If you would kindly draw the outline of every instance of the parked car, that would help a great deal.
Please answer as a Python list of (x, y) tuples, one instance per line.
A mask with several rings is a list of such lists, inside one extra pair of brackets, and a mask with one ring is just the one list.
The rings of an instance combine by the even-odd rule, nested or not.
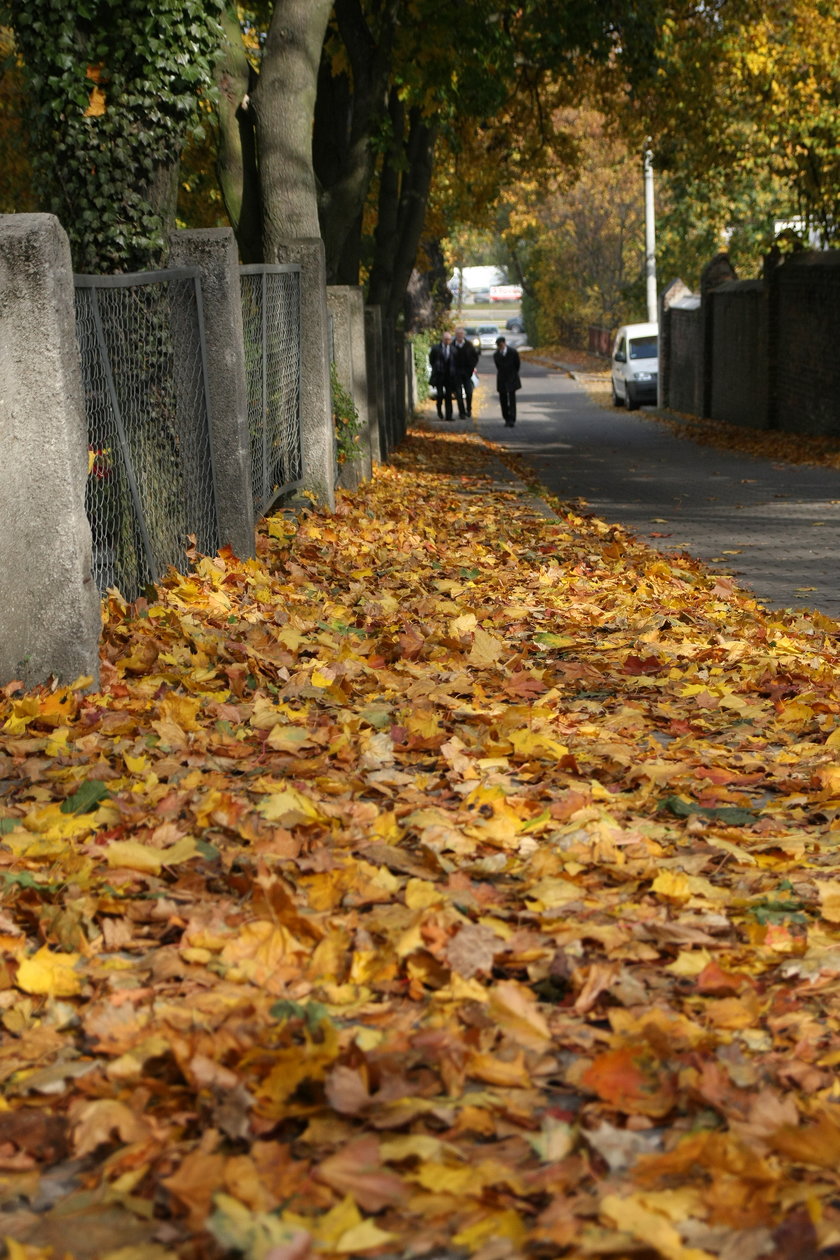
[(614, 406), (626, 405), (629, 410), (637, 409), (641, 403), (656, 403), (658, 382), (658, 323), (652, 322), (626, 325), (619, 328), (614, 343), (611, 362), (612, 392)]
[(498, 324), (482, 324), (478, 326), (480, 350), (495, 350), (497, 337), (503, 335)]
[(523, 320), (518, 316), (514, 316), (507, 320), (505, 327), (506, 329), (519, 334), (524, 333), (525, 329)]

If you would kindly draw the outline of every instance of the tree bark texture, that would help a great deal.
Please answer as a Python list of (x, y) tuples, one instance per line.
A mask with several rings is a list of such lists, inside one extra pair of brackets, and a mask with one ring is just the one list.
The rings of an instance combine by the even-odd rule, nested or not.
[(246, 56), (235, 6), (229, 4), (223, 16), (223, 39), (222, 52), (215, 72), (218, 96), (219, 140), (218, 145), (217, 174), (226, 211), (236, 236), (240, 258), (245, 264), (262, 262), (262, 214), (255, 128), (255, 114), (250, 105), (250, 96), (255, 86), (256, 76)]
[(313, 141), (313, 159), (319, 187), (319, 213), (326, 254), (327, 277), (330, 284), (357, 284), (359, 271), (362, 213), (375, 168), (374, 138), (387, 117), (389, 79), (391, 75), (394, 40), (403, 0), (389, 0), (380, 6), (373, 22), (367, 18), (360, 0), (334, 0), (335, 24), (349, 62), (349, 72), (334, 74), (327, 47), (323, 54), (319, 78)]
[(255, 112), (262, 191), (262, 228), (264, 261), (276, 262), (278, 246), (285, 241), (320, 236), (316, 186), (312, 161), (312, 130), (322, 45), (333, 0), (276, 0), (263, 55), (262, 69), (250, 103)]
[(425, 116), (416, 108), (406, 112), (395, 90), (391, 95), (390, 110), (394, 143), (383, 164), (381, 175), (374, 257), (370, 280), (368, 302), (383, 307), (383, 319), (395, 327), (401, 313), (422, 232), (433, 169), (433, 157), (437, 133), (437, 121)]

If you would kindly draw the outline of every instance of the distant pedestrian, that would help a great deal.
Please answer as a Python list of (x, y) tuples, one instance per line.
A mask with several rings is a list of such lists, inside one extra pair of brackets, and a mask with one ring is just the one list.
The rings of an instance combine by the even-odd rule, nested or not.
[(505, 338), (501, 336), (496, 339), (497, 348), (493, 356), (497, 372), (496, 386), (499, 397), (502, 414), (506, 427), (514, 427), (516, 420), (516, 393), (521, 387), (520, 372), (520, 356), (515, 348), (507, 346)]
[(472, 413), (473, 375), (478, 362), (478, 352), (474, 344), (467, 339), (464, 327), (457, 327), (453, 347), (455, 358), (455, 367), (458, 409), (460, 418), (470, 417)]
[(449, 421), (453, 420), (452, 396), (456, 389), (456, 365), (451, 333), (447, 331), (442, 334), (441, 341), (432, 346), (429, 353), (429, 361), (431, 369), (430, 384), (436, 389), (436, 404), (438, 418), (444, 418)]

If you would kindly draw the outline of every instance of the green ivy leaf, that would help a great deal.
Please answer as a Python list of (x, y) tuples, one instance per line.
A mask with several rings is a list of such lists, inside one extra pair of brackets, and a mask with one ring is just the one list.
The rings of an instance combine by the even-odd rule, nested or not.
[(110, 793), (105, 783), (97, 780), (89, 780), (81, 785), (77, 791), (63, 802), (60, 808), (62, 813), (76, 815), (92, 812), (102, 800), (109, 797)]

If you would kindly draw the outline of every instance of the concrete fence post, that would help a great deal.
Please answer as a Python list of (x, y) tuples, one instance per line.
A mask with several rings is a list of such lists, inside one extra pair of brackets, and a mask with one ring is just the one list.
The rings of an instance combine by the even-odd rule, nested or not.
[(92, 536), (85, 509), (88, 443), (81, 372), (75, 330), (73, 275), (68, 239), (55, 216), (45, 214), (0, 215), (0, 438), (3, 452), (0, 475), (0, 683), (19, 679), (29, 687), (54, 676), (65, 683), (88, 674), (98, 683), (101, 601), (91, 574)]
[(205, 334), (209, 417), (220, 545), (229, 545), (237, 556), (245, 558), (255, 555), (254, 515), (243, 325), (237, 250), (232, 229), (177, 230), (170, 235), (170, 264), (175, 267), (197, 267), (200, 273)]
[(301, 268), (300, 308), (301, 332), (300, 381), (302, 490), (311, 493), (319, 506), (332, 512), (335, 506), (335, 451), (330, 386), (325, 256), (321, 238), (300, 238), (278, 243), (270, 262), (299, 264)]
[(368, 407), (363, 294), (360, 288), (353, 286), (328, 286), (327, 291), (327, 302), (333, 329), (333, 357), (339, 381), (350, 394), (358, 414), (360, 458), (348, 461), (340, 468), (339, 481), (349, 489), (372, 476), (371, 440)]
[(405, 343), (405, 365), (407, 412), (409, 418), (413, 418), (418, 404), (418, 390), (416, 368), (414, 353), (414, 337), (408, 336)]
[(366, 306), (364, 311), (367, 372), (368, 410), (371, 437), (372, 461), (386, 461), (389, 454), (386, 425), (384, 372), (383, 357), (381, 306)]

